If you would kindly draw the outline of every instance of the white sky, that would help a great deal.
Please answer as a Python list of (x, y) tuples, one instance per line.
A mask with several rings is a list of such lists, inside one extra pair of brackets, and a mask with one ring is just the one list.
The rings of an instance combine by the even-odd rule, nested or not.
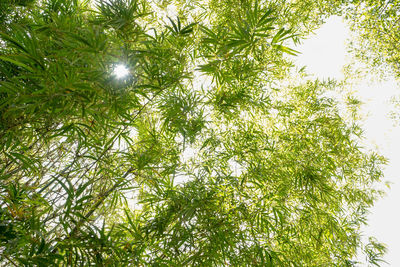
[[(398, 181), (400, 174), (400, 164), (398, 164), (400, 157), (400, 127), (394, 125), (394, 121), (389, 118), (389, 112), (396, 110), (390, 102), (391, 96), (399, 95), (400, 90), (396, 89), (396, 83), (392, 80), (385, 82), (377, 82), (373, 83), (366, 81), (359, 84), (356, 89), (356, 94), (364, 104), (362, 107), (362, 112), (367, 115), (364, 124), (366, 143), (369, 147), (376, 148), (383, 155), (389, 159), (389, 163), (385, 171), (385, 180), (392, 182), (391, 188), (386, 197), (377, 202), (371, 212), (369, 219), (369, 225), (364, 230), (366, 235), (373, 235), (381, 242), (385, 243), (388, 247), (388, 252), (384, 259), (390, 264), (385, 266), (400, 266), (400, 221), (400, 215), (397, 208), (400, 203), (400, 184)], [(338, 79), (342, 79), (344, 76), (341, 70), (346, 63), (346, 48), (345, 43), (347, 38), (349, 38), (349, 31), (340, 17), (332, 17), (320, 29), (316, 31), (314, 36), (307, 40), (297, 49), (302, 53), (296, 60), (299, 67), (306, 66), (306, 71), (313, 74), (319, 78), (326, 78), (330, 77)]]

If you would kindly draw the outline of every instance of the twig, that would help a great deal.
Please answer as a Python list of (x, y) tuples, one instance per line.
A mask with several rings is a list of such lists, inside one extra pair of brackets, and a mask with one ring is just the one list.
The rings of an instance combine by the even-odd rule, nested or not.
[(4, 254), (2, 254), (7, 260), (15, 266), (18, 267), (18, 265), (6, 255)]

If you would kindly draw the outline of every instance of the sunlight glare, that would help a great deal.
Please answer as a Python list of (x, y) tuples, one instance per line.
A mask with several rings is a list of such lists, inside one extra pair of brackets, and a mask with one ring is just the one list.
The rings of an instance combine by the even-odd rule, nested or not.
[(120, 64), (115, 67), (114, 72), (113, 72), (116, 77), (118, 78), (122, 78), (127, 75), (129, 74), (129, 70), (124, 65)]

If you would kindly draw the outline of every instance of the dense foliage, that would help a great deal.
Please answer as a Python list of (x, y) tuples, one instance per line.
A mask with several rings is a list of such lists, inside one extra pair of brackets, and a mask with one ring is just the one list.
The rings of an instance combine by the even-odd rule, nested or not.
[(358, 40), (353, 44), (357, 57), (368, 63), (369, 66), (376, 68), (383, 68), (385, 73), (389, 68), (394, 72), (395, 76), (400, 77), (400, 5), (400, 1), (393, 0), (377, 1), (368, 0), (366, 1), (360, 1), (347, 10), (347, 16), (353, 28), (357, 31)]
[[(359, 249), (363, 250), (371, 264), (378, 264), (384, 248), (377, 241), (362, 244), (360, 228), (365, 222), (368, 209), (381, 192), (375, 188), (381, 178), (382, 157), (365, 151), (358, 144), (363, 132), (357, 125), (357, 116), (345, 116), (334, 99), (325, 94), (335, 89), (336, 82), (315, 81), (295, 72), (289, 57), (297, 54), (294, 46), (331, 14), (340, 12), (340, 1), (256, 1), (246, 0), (172, 1), (114, 0), (93, 2), (75, 0), (9, 1), (0, 3), (0, 263), (18, 266), (263, 266), (352, 266), (356, 264)], [(128, 66), (129, 75), (117, 79), (112, 69), (121, 64)]]

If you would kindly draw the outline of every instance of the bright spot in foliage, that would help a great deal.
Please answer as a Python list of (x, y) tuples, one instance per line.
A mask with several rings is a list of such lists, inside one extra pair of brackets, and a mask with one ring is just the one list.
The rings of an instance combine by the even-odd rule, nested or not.
[(120, 64), (121, 65), (117, 65), (114, 70), (114, 75), (118, 78), (122, 78), (128, 74), (129, 72), (129, 71), (124, 65)]

